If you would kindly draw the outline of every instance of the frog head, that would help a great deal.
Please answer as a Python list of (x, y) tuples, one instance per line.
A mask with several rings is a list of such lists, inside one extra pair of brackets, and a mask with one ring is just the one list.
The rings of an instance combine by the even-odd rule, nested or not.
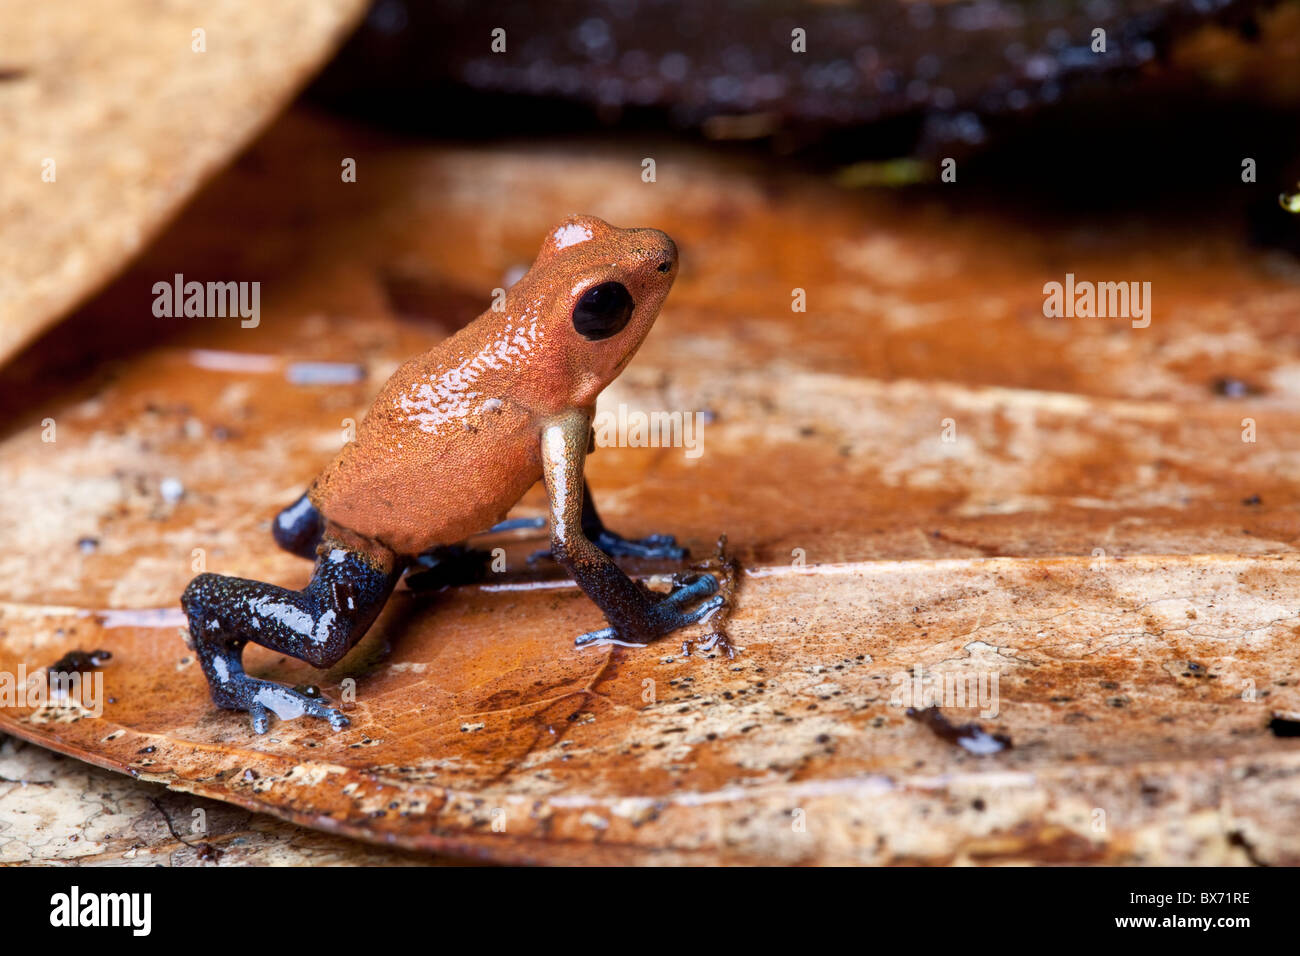
[(548, 363), (553, 371), (561, 369), (568, 387), (568, 399), (576, 406), (592, 405), (600, 391), (612, 381), (630, 361), (649, 332), (677, 274), (677, 248), (672, 239), (661, 231), (649, 228), (617, 228), (591, 215), (569, 216), (548, 233), (534, 265), (511, 292), (522, 292), (522, 300), (544, 325)]

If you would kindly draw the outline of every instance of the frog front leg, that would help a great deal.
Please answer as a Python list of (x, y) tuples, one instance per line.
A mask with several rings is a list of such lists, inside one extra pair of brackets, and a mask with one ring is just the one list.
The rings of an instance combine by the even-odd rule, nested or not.
[(584, 532), (583, 509), (585, 484), (583, 476), (588, 440), (589, 421), (585, 415), (576, 412), (544, 427), (541, 438), (544, 480), (550, 500), (551, 520), (551, 553), (606, 616), (610, 627), (579, 636), (575, 642), (580, 645), (601, 641), (615, 641), (631, 644), (646, 644), (684, 626), (705, 619), (724, 603), (715, 578), (707, 574), (699, 574), (675, 583), (671, 593), (663, 596), (630, 579)]
[(256, 581), (208, 573), (200, 574), (189, 583), (180, 601), (188, 618), (191, 642), (206, 677), (213, 700), (219, 707), (249, 712), (255, 733), (266, 733), (271, 712), (285, 720), (305, 714), (327, 720), (336, 731), (349, 725), (348, 718), (318, 695), (247, 676), (242, 665), (242, 651), (249, 641), (325, 669), (339, 661), (364, 635), (390, 596), (403, 567), (387, 552), (364, 553), (327, 538), (320, 549), (312, 578), (303, 590), (295, 591)]
[[(647, 559), (660, 559), (681, 560), (688, 556), (688, 550), (677, 545), (675, 537), (671, 535), (654, 534), (638, 539), (629, 539), (610, 529), (605, 525), (596, 508), (589, 484), (584, 478), (582, 485), (582, 506), (581, 525), (584, 536), (601, 550), (612, 557), (626, 556)], [(550, 548), (532, 552), (528, 559), (530, 563), (538, 560), (555, 558)]]

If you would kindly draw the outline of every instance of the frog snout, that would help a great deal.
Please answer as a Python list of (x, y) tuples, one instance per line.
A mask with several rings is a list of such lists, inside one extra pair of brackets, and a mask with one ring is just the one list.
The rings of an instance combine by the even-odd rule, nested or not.
[(676, 244), (666, 233), (655, 229), (643, 229), (640, 236), (647, 256), (654, 265), (657, 271), (661, 273), (670, 273), (676, 265), (678, 255)]

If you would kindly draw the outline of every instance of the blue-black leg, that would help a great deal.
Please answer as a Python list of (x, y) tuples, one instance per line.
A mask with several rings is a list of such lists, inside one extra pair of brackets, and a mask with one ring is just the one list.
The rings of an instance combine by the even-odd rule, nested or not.
[(717, 593), (718, 581), (708, 573), (675, 576), (673, 590), (667, 595), (657, 594), (630, 578), (583, 531), (583, 504), (590, 495), (577, 492), (580, 485), (586, 491), (583, 479), (589, 422), (581, 413), (573, 413), (544, 428), (541, 438), (544, 477), (551, 507), (551, 551), (558, 562), (570, 573), (580, 588), (601, 610), (610, 626), (578, 638), (579, 644), (605, 640), (641, 646), (690, 624), (703, 620), (723, 605), (725, 599)]
[(285, 550), (304, 558), (314, 559), (324, 531), (324, 520), (309, 498), (306, 492), (292, 504), (280, 511), (272, 523), (272, 534), (277, 544)]
[[(672, 592), (666, 595), (657, 595), (646, 616), (652, 634), (656, 628), (671, 630), (694, 623), (707, 621), (724, 603), (724, 598), (717, 596), (718, 584), (714, 577), (707, 574), (674, 575)], [(582, 634), (574, 640), (577, 646), (607, 643), (640, 644), (646, 641), (630, 639), (611, 626)], [(694, 609), (688, 609), (689, 604), (700, 602)]]
[(348, 718), (318, 695), (247, 676), (242, 666), (242, 651), (249, 641), (324, 669), (338, 662), (365, 634), (390, 596), (402, 570), (396, 561), (383, 561), (325, 542), (310, 581), (301, 592), (256, 581), (205, 573), (191, 580), (180, 601), (188, 618), (192, 644), (208, 681), (213, 700), (220, 707), (249, 712), (255, 733), (266, 733), (271, 712), (284, 719), (307, 715), (327, 720), (335, 730), (348, 726)]
[(677, 545), (674, 537), (670, 535), (653, 534), (641, 539), (628, 539), (606, 527), (597, 510), (588, 483), (583, 480), (582, 527), (584, 536), (608, 555), (679, 560), (687, 556), (687, 550)]
[(406, 577), (407, 587), (414, 591), (427, 591), (478, 583), (486, 579), (492, 556), (491, 552), (462, 545), (450, 545), (439, 547), (420, 555), (410, 567)]
[[(463, 544), (454, 544), (436, 547), (417, 556), (407, 571), (406, 584), (409, 589), (419, 592), (480, 583), (488, 578), (493, 552)], [(505, 520), (485, 530), (482, 534), (493, 534), (517, 530), (546, 528), (547, 520), (544, 516), (516, 518)]]
[[(682, 560), (688, 556), (688, 550), (678, 545), (673, 535), (654, 534), (638, 539), (625, 538), (605, 525), (597, 510), (588, 484), (584, 478), (583, 487), (581, 525), (584, 536), (606, 554), (614, 557), (625, 556), (650, 559)], [(530, 556), (530, 561), (553, 557), (551, 550), (541, 550)]]

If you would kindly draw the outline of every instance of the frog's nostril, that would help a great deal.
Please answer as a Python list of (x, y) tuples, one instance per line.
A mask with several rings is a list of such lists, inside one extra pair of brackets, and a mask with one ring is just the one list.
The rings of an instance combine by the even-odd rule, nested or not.
[(666, 260), (657, 267), (657, 271), (661, 273), (666, 273), (670, 271), (672, 267), (672, 260)]

